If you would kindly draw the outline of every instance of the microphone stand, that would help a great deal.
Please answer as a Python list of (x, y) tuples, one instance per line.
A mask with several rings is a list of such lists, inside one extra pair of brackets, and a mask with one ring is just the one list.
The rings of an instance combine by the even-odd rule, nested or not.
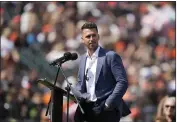
[[(58, 65), (58, 68), (57, 73), (55, 78), (54, 85), (55, 87), (57, 80), (58, 76), (61, 66), (62, 63), (60, 62), (56, 65)], [(50, 100), (49, 100), (46, 112), (45, 116), (49, 115), (48, 114), (49, 109), (51, 105), (51, 97), (53, 97), (53, 91), (52, 89)], [(51, 114), (50, 113), (50, 115), (51, 115)]]
[(68, 84), (66, 88), (65, 88), (67, 91), (67, 118), (66, 116), (67, 122), (69, 122), (69, 94), (71, 89), (70, 88)]
[[(73, 91), (71, 87), (71, 82), (70, 84), (66, 76), (65, 75), (63, 70), (61, 66), (62, 62), (60, 62), (57, 64), (58, 68), (54, 83), (54, 87), (56, 84), (57, 80), (60, 69), (67, 83), (67, 88), (66, 86), (67, 94), (67, 122), (69, 122), (69, 96), (70, 90), (73, 94), (73, 95), (76, 101), (77, 104), (78, 102), (78, 105), (82, 113), (82, 114), (86, 114), (85, 113), (79, 102), (78, 98), (75, 96), (74, 92), (72, 92)], [(46, 112), (45, 116), (49, 115), (48, 114), (48, 113), (50, 106), (54, 107), (51, 105), (52, 101), (51, 99), (53, 96), (53, 91), (52, 89), (50, 100), (49, 100)], [(51, 111), (50, 114), (51, 116)], [(50, 121), (52, 122), (52, 120)]]
[(73, 94), (74, 97), (76, 101), (77, 102), (80, 109), (82, 113), (82, 114), (86, 114), (85, 113), (79, 102), (79, 101), (75, 95), (74, 92), (72, 92), (74, 90), (71, 88), (71, 83), (70, 83), (65, 75), (65, 74), (61, 66), (59, 66), (60, 69), (67, 83), (67, 88), (66, 86), (67, 94), (67, 122), (69, 122), (69, 97), (70, 89), (71, 91)]

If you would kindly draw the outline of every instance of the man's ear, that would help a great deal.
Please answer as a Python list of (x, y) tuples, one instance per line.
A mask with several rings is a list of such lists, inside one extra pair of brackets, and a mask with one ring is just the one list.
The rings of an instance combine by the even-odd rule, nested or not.
[(81, 42), (84, 43), (83, 37), (81, 37)]

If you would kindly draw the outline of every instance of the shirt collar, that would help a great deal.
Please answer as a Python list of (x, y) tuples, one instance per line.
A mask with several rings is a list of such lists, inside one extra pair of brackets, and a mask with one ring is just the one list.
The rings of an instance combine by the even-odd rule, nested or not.
[[(99, 54), (100, 47), (98, 46), (96, 50), (92, 55), (91, 57), (98, 57), (98, 52)], [(89, 57), (88, 50), (87, 51), (86, 56)]]

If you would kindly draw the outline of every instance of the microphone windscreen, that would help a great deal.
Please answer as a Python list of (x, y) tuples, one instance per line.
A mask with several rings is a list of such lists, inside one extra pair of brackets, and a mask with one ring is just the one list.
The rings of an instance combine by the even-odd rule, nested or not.
[(71, 61), (72, 60), (76, 60), (78, 57), (77, 53), (72, 53)]
[(63, 56), (67, 59), (70, 59), (72, 56), (73, 55), (69, 52), (67, 52), (63, 54), (65, 55)]

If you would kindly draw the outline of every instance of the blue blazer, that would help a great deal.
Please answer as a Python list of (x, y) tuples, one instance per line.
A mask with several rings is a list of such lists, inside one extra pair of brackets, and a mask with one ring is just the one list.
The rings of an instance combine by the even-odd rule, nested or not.
[[(112, 51), (107, 51), (104, 49), (100, 47), (99, 53), (98, 56), (96, 72), (96, 80), (95, 93), (98, 100), (105, 100), (106, 104), (112, 108), (117, 108), (120, 112), (121, 116), (125, 116), (131, 113), (128, 107), (122, 98), (126, 91), (128, 87), (128, 83), (126, 73), (121, 59), (119, 55)], [(84, 55), (81, 57), (79, 70), (78, 75), (78, 81), (76, 85), (77, 90), (78, 90), (82, 93), (86, 93), (86, 84), (84, 79), (86, 62), (86, 55)]]

